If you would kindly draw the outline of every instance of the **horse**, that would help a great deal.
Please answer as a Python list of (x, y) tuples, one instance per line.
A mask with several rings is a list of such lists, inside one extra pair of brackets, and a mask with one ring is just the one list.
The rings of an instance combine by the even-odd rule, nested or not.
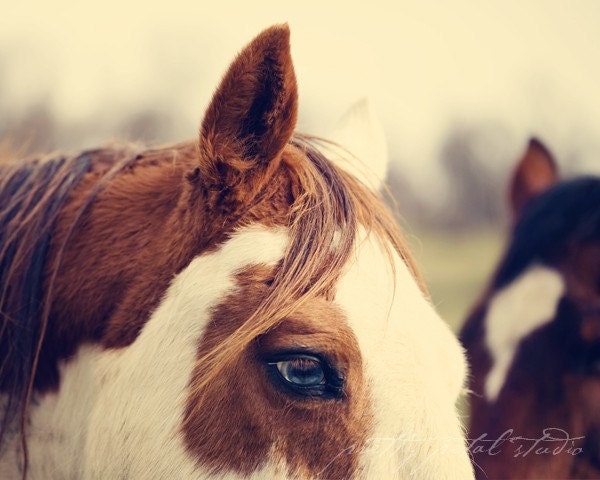
[[(325, 155), (326, 140), (294, 132), (299, 105), (287, 25), (276, 25), (260, 33), (234, 58), (207, 107), (197, 140), (156, 148), (118, 145), (1, 166), (1, 338), (2, 446), (0, 452), (0, 477), (39, 479), (185, 479), (234, 478), (311, 479), (410, 478), (468, 479), (474, 477), (455, 403), (465, 387), (466, 362), (457, 338), (435, 312), (396, 222), (374, 188)], [(360, 160), (347, 153), (347, 164)]]
[(562, 180), (553, 156), (541, 142), (534, 137), (513, 172), (508, 195), (512, 218), (507, 249), (489, 285), (467, 319), (460, 333), (460, 339), (466, 348), (472, 371), (470, 386), (472, 391), (469, 436), (469, 448), (475, 463), (476, 477), (484, 479), (600, 478), (600, 176), (583, 176)]

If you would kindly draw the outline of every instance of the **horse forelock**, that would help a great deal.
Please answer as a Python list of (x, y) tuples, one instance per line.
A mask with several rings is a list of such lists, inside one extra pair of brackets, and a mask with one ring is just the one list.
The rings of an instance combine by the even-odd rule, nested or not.
[(273, 328), (282, 320), (311, 300), (317, 297), (333, 298), (336, 283), (342, 273), (352, 253), (359, 227), (363, 227), (378, 237), (387, 250), (393, 269), (392, 252), (398, 254), (404, 261), (422, 290), (426, 294), (424, 285), (400, 231), (392, 215), (382, 201), (364, 185), (331, 162), (317, 146), (323, 139), (297, 134), (284, 154), (284, 160), (293, 170), (297, 180), (295, 201), (290, 207), (288, 222), (290, 242), (272, 280), (270, 292), (240, 327), (222, 343), (198, 359), (198, 364), (203, 364), (204, 378), (195, 384), (196, 401), (194, 411), (188, 412), (188, 419), (202, 408), (202, 392), (251, 341)]

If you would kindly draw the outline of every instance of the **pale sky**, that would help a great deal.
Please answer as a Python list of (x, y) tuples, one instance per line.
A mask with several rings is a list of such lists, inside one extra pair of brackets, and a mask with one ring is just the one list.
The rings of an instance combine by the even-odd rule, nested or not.
[(355, 101), (367, 95), (383, 121), (394, 158), (413, 171), (417, 184), (426, 185), (445, 130), (456, 121), (482, 122), (496, 120), (510, 129), (513, 140), (507, 149), (517, 155), (530, 133), (541, 135), (560, 158), (585, 142), (586, 164), (600, 173), (600, 1), (517, 1), (379, 2), (375, 1), (215, 2), (173, 0), (160, 2), (25, 0), (4, 4), (0, 18), (0, 52), (7, 62), (2, 81), (13, 102), (12, 109), (23, 109), (45, 97), (50, 98), (58, 114), (72, 121), (165, 105), (182, 117), (183, 131), (177, 141), (194, 136), (209, 98), (233, 55), (258, 32), (273, 23), (288, 22), (292, 32), (292, 49), (300, 90), (300, 128), (322, 135), (334, 127), (335, 120)]

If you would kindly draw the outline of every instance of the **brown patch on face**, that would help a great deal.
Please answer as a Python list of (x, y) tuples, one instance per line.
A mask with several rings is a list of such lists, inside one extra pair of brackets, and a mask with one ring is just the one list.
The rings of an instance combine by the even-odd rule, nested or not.
[[(183, 431), (188, 448), (201, 466), (220, 472), (227, 471), (249, 474), (258, 470), (268, 462), (287, 465), (289, 475), (299, 478), (315, 478), (342, 479), (355, 478), (358, 473), (360, 453), (364, 447), (372, 425), (372, 416), (359, 347), (340, 309), (323, 298), (315, 298), (270, 330), (257, 338), (237, 356), (200, 398), (192, 394), (188, 397)], [(272, 272), (269, 268), (258, 266), (246, 269), (237, 276), (239, 290), (216, 307), (210, 323), (199, 345), (198, 354), (200, 358), (220, 344), (241, 326), (268, 293)], [(344, 377), (343, 393), (337, 398), (308, 397), (288, 391), (273, 375), (278, 375), (265, 363), (270, 357), (287, 352), (301, 352), (321, 357)], [(198, 364), (192, 375), (190, 391), (206, 372), (206, 365)]]

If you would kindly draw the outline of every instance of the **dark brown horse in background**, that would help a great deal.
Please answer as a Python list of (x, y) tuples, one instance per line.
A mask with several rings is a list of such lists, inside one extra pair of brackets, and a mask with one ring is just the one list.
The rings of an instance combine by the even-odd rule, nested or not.
[(488, 288), (463, 327), (460, 337), (467, 350), (472, 369), (470, 443), (477, 477), (483, 479), (541, 479), (600, 478), (600, 177), (586, 176), (560, 182), (556, 164), (549, 152), (539, 141), (533, 139), (513, 174), (509, 195), (513, 218), (507, 249)]

